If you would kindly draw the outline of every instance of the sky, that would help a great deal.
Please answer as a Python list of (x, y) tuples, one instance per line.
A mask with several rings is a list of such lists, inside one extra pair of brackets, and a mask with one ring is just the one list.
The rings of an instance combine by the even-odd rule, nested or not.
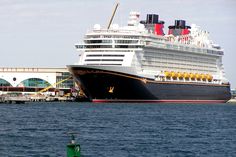
[[(114, 0), (24, 0), (0, 0), (0, 50), (1, 58), (0, 67), (64, 67), (69, 64), (73, 64), (78, 62), (78, 54), (74, 46), (75, 43), (81, 42), (85, 33), (93, 28), (94, 24), (99, 24), (105, 28), (108, 23), (114, 6), (116, 1)], [(119, 0), (120, 4), (114, 19), (113, 23), (117, 23), (120, 25), (126, 25), (128, 20), (129, 11), (137, 11), (141, 13), (141, 18), (145, 19), (147, 13), (152, 13), (159, 14), (160, 19), (165, 21), (165, 31), (167, 32), (168, 26), (173, 24), (175, 19), (181, 19), (186, 20), (189, 25), (194, 23), (202, 27), (201, 28), (210, 32), (210, 37), (215, 43), (220, 45), (224, 50), (225, 54), (223, 60), (226, 76), (229, 80), (232, 88), (236, 88), (236, 8), (236, 0)]]

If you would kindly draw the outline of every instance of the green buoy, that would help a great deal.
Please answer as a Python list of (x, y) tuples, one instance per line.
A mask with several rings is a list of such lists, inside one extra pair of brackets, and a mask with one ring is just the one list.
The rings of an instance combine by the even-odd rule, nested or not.
[(67, 157), (81, 157), (80, 152), (80, 145), (78, 144), (76, 144), (74, 135), (72, 133), (71, 137), (71, 141), (67, 146)]

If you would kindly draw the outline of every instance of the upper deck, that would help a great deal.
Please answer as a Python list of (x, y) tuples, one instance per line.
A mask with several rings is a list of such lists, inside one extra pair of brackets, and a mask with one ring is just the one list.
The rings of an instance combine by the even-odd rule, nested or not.
[(130, 30), (122, 28), (118, 29), (96, 29), (86, 34), (84, 38), (83, 42), (75, 45), (78, 50), (82, 50), (87, 52), (96, 50), (98, 51), (115, 50), (119, 51), (119, 49), (131, 50), (138, 49), (146, 47), (151, 48), (168, 49), (176, 51), (184, 51), (192, 53), (206, 54), (211, 55), (216, 55), (220, 56), (224, 55), (223, 51), (220, 47), (213, 44), (209, 45), (206, 45), (195, 42), (194, 38), (190, 35), (184, 35), (176, 37), (169, 35), (163, 35), (165, 36), (151, 34), (147, 30), (135, 29), (132, 26)]
[[(139, 13), (135, 12), (131, 12), (128, 25), (120, 28), (117, 24), (113, 24), (111, 27), (105, 29), (96, 24), (93, 29), (85, 34), (83, 42), (75, 45), (77, 50), (81, 52), (79, 54), (80, 58), (79, 63), (81, 65), (92, 65), (132, 67), (136, 69), (140, 74), (163, 80), (163, 78), (167, 80), (176, 80), (175, 74), (186, 74), (200, 76), (204, 76), (202, 79), (192, 77), (191, 79), (183, 79), (179, 78), (179, 81), (194, 81), (213, 82), (218, 83), (224, 80), (224, 72), (222, 62), (223, 50), (217, 45), (212, 42), (209, 37), (209, 33), (200, 29), (200, 27), (195, 25), (187, 26), (184, 20), (176, 20), (174, 26), (169, 26), (169, 32), (165, 35), (163, 29), (164, 21), (160, 21), (158, 15), (150, 14), (152, 15), (147, 15), (146, 21), (139, 21)], [(166, 71), (173, 74), (173, 78), (166, 75)], [(210, 77), (208, 79), (204, 79), (206, 75)]]

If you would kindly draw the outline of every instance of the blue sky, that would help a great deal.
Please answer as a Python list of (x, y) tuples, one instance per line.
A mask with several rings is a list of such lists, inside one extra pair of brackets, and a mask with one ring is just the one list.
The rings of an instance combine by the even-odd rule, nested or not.
[[(78, 55), (73, 45), (82, 40), (84, 34), (88, 30), (92, 28), (94, 24), (101, 24), (103, 27), (107, 25), (116, 0), (29, 0), (28, 0), (0, 0), (0, 48), (1, 58), (0, 67), (64, 67), (68, 64), (73, 64), (78, 61)], [(226, 75), (231, 83), (233, 88), (236, 88), (236, 55), (235, 51), (236, 47), (236, 0), (120, 0), (120, 4), (114, 22), (120, 25), (127, 25), (128, 15), (130, 11), (139, 11), (143, 20), (147, 13), (155, 13), (159, 14), (160, 18), (166, 22), (165, 29), (174, 22), (175, 19), (186, 19), (188, 24), (194, 23), (201, 26), (204, 29), (210, 32), (210, 36), (213, 41), (223, 47), (225, 51), (225, 55), (223, 59)]]

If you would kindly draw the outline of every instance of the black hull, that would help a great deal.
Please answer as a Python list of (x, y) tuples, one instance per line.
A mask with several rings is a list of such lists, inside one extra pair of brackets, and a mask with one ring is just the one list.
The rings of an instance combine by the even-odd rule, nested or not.
[(207, 84), (191, 83), (169, 82), (155, 81), (150, 79), (138, 77), (133, 75), (111, 71), (79, 66), (69, 66), (70, 73), (72, 73), (78, 84), (83, 90), (85, 94), (88, 98), (88, 100), (95, 102), (163, 102), (196, 103), (214, 103), (218, 102), (220, 103), (228, 101), (231, 97), (230, 90), (230, 85)]

